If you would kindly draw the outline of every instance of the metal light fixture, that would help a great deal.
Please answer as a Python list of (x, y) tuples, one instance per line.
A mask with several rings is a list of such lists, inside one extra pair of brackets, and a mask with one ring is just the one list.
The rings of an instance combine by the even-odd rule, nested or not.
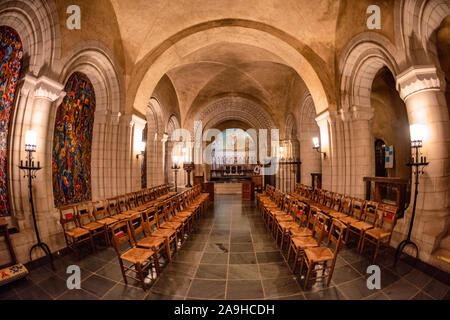
[(24, 178), (28, 179), (29, 194), (29, 198), (32, 216), (37, 240), (37, 243), (31, 247), (29, 253), (31, 263), (32, 257), (32, 253), (35, 248), (40, 248), (44, 251), (45, 255), (49, 257), (51, 266), (54, 271), (53, 258), (50, 250), (47, 244), (41, 241), (39, 231), (37, 225), (35, 212), (33, 199), (33, 195), (32, 180), (36, 178), (36, 172), (42, 169), (38, 160), (36, 166), (34, 160), (32, 153), (36, 152), (37, 146), (37, 133), (32, 130), (28, 130), (25, 135), (25, 150), (28, 154), (24, 163), (22, 159), (18, 168), (25, 171)]
[(416, 254), (415, 259), (417, 259), (419, 251), (418, 247), (415, 243), (411, 241), (411, 235), (414, 222), (416, 208), (416, 204), (418, 193), (419, 175), (424, 173), (423, 168), (429, 164), (426, 159), (426, 156), (419, 156), (420, 151), (419, 149), (423, 146), (423, 142), (426, 132), (427, 127), (419, 124), (410, 125), (411, 147), (413, 149), (411, 159), (406, 165), (412, 168), (415, 168), (414, 172), (415, 178), (415, 187), (413, 207), (411, 219), (408, 234), (406, 239), (400, 242), (397, 248), (395, 256), (394, 265), (395, 266), (400, 255), (403, 251), (408, 245), (412, 246), (415, 250)]
[(172, 163), (173, 161), (172, 169), (174, 172), (174, 176), (175, 192), (177, 192), (177, 175), (178, 171), (180, 168), (180, 166), (178, 162), (179, 161), (179, 157), (175, 155), (173, 156), (172, 157)]
[(319, 138), (317, 137), (313, 137), (313, 145), (314, 143), (313, 149), (314, 149), (318, 152), (324, 154), (324, 158), (326, 158), (326, 152), (322, 152), (318, 149), (320, 149), (320, 145)]

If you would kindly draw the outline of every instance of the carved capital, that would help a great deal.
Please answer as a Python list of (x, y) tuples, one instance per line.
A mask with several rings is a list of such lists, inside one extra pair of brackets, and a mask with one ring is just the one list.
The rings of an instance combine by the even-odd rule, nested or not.
[(121, 113), (119, 112), (112, 112), (110, 118), (112, 126), (113, 125), (119, 125), (121, 116)]
[(100, 124), (105, 124), (107, 123), (110, 116), (110, 112), (107, 110), (99, 110), (95, 111), (95, 121), (99, 123)]
[(337, 121), (338, 117), (337, 118), (338, 114), (337, 111), (331, 110), (327, 110), (318, 115), (315, 119), (319, 127), (323, 125), (328, 124), (332, 125)]
[(396, 81), (396, 85), (402, 99), (405, 100), (412, 95), (419, 92), (433, 90), (440, 90), (442, 85), (446, 82), (442, 82), (442, 75), (440, 71), (438, 71), (436, 67), (432, 66), (413, 66), (403, 72), (397, 76)]
[(36, 82), (34, 96), (38, 98), (50, 100), (52, 102), (62, 98), (65, 96), (65, 92), (63, 91), (64, 85), (49, 78), (44, 76), (38, 78)]
[(141, 118), (138, 116), (133, 114), (131, 119), (135, 126), (143, 130), (147, 122), (146, 120)]
[(20, 88), (20, 95), (23, 96), (28, 96), (31, 91), (32, 93), (35, 88), (37, 82), (37, 78), (33, 76), (34, 75), (28, 73), (21, 78), (19, 82)]

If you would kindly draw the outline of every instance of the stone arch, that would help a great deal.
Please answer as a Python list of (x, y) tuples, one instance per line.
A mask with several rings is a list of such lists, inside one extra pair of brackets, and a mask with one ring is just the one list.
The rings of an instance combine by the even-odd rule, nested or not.
[(407, 57), (407, 63), (415, 65), (433, 64), (439, 66), (439, 60), (437, 54), (435, 32), (445, 17), (450, 16), (450, 3), (445, 0), (430, 0), (426, 1), (412, 0), (404, 0), (401, 5), (396, 8), (396, 15), (399, 17), (400, 37), (401, 44), (405, 50)]
[[(248, 124), (250, 128), (261, 129), (275, 129), (276, 125), (269, 113), (262, 107), (253, 101), (242, 97), (234, 96), (228, 96), (215, 100), (203, 108), (192, 117), (192, 119), (202, 121), (203, 130), (206, 130), (215, 126), (225, 121), (232, 120), (239, 120)], [(191, 133), (193, 137), (193, 128)]]
[(160, 78), (169, 70), (185, 63), (182, 58), (206, 46), (219, 42), (233, 42), (252, 45), (267, 50), (272, 53), (276, 52), (280, 62), (292, 67), (306, 83), (312, 94), (318, 112), (325, 111), (328, 107), (335, 108), (336, 104), (332, 80), (326, 68), (326, 63), (310, 48), (302, 43), (297, 39), (271, 26), (259, 22), (237, 19), (224, 19), (215, 21), (204, 22), (181, 31), (165, 41), (145, 56), (135, 67), (136, 81), (130, 84), (129, 99), (127, 103), (127, 108), (140, 110), (148, 99), (148, 92), (152, 92)]
[[(92, 195), (93, 199), (98, 199), (107, 197), (118, 194), (119, 181), (113, 180), (118, 178), (114, 173), (117, 167), (119, 159), (117, 153), (114, 151), (118, 144), (118, 129), (119, 119), (124, 110), (123, 84), (121, 76), (116, 63), (111, 52), (101, 43), (97, 41), (87, 41), (77, 44), (62, 60), (62, 65), (59, 80), (62, 83), (66, 83), (71, 74), (78, 72), (84, 73), (89, 79), (93, 85), (96, 97), (96, 110), (94, 122), (94, 127), (92, 149), (92, 170), (91, 174), (92, 184)], [(111, 158), (104, 158), (102, 154), (112, 154)], [(50, 136), (53, 136), (53, 132), (50, 132)], [(49, 127), (49, 131), (54, 129)]]
[(48, 69), (56, 59), (59, 59), (61, 52), (61, 45), (59, 27), (59, 19), (54, 1), (34, 0), (12, 0), (10, 1), (3, 1), (0, 5), (0, 18), (1, 24), (11, 27), (17, 31), (22, 41), (24, 50), (24, 72), (29, 72), (35, 76), (45, 75), (52, 76), (54, 72)]
[[(341, 59), (339, 64), (341, 97), (340, 106), (344, 111), (348, 111), (355, 106), (361, 107), (370, 108), (370, 94), (372, 82), (377, 72), (385, 65), (395, 77), (400, 72), (396, 61), (400, 56), (393, 44), (386, 38), (378, 34), (371, 32), (365, 32), (353, 38), (347, 46)], [(367, 37), (372, 40), (369, 43)]]
[(163, 149), (164, 131), (165, 127), (162, 120), (163, 116), (162, 107), (159, 101), (156, 97), (152, 96), (147, 105), (146, 119), (147, 121), (147, 161), (147, 181), (148, 187), (157, 185), (163, 183), (164, 179), (163, 170), (163, 160), (161, 156)]
[(91, 40), (93, 41), (87, 41), (77, 44), (63, 59), (63, 66), (61, 72), (60, 81), (64, 83), (68, 76), (75, 71), (79, 71), (84, 73), (90, 78), (95, 89), (98, 101), (97, 110), (115, 114), (120, 113), (124, 114), (124, 107), (123, 80), (118, 65), (109, 49), (100, 42)]
[(297, 125), (295, 117), (292, 113), (289, 113), (286, 117), (284, 132), (285, 139), (296, 139), (297, 133)]

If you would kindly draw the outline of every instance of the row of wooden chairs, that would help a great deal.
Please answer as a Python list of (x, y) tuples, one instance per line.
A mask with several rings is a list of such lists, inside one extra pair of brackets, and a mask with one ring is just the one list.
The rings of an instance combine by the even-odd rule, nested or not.
[[(333, 244), (333, 239), (340, 242), (339, 247), (347, 243), (351, 234), (358, 237), (358, 249), (362, 254), (365, 242), (375, 245), (374, 262), (382, 245), (388, 249), (398, 208), (384, 204), (353, 198), (323, 190), (312, 190), (309, 186), (298, 185), (295, 193), (285, 194), (269, 185), (263, 194), (257, 195), (257, 204), (265, 223), (277, 241), (281, 240), (281, 250), (287, 242), (289, 260), (292, 252), (294, 259), (294, 273), (298, 261), (302, 261), (300, 273), (305, 262), (308, 267), (315, 267), (313, 262), (321, 257), (316, 256), (312, 258), (305, 255), (306, 249), (319, 247), (324, 238), (328, 239), (327, 246)], [(333, 256), (330, 267), (329, 280), (331, 278), (335, 256)], [(310, 276), (307, 272), (305, 287), (307, 284)], [(330, 258), (329, 251), (325, 250)]]
[(85, 242), (89, 242), (93, 252), (96, 251), (94, 240), (102, 236), (108, 246), (110, 242), (107, 231), (110, 226), (120, 220), (126, 218), (123, 213), (129, 210), (131, 204), (137, 204), (136, 199), (139, 198), (142, 203), (151, 199), (155, 200), (169, 195), (170, 185), (164, 184), (136, 192), (127, 196), (119, 196), (102, 201), (84, 202), (57, 207), (60, 214), (60, 220), (67, 247), (73, 251), (79, 258), (79, 246)]
[[(301, 260), (300, 274), (302, 274), (305, 265), (307, 269), (304, 286), (306, 288), (312, 277), (316, 279), (328, 277), (328, 286), (332, 277), (338, 253), (341, 247), (344, 234), (346, 229), (345, 225), (336, 219), (331, 219), (321, 212), (316, 212), (307, 216), (307, 204), (274, 188), (267, 185), (265, 193), (257, 196), (258, 206), (266, 225), (274, 236), (277, 241), (281, 233), (281, 245), (283, 249), (285, 233), (289, 236), (288, 257), (289, 261), (292, 251), (294, 254), (294, 262), (293, 271), (295, 272), (298, 259)], [(331, 221), (331, 228), (328, 228), (329, 221)], [(326, 243), (322, 242), (327, 237)]]
[(347, 231), (344, 240), (346, 244), (351, 236), (357, 238), (357, 249), (362, 254), (366, 242), (374, 244), (375, 248), (372, 260), (375, 261), (381, 249), (388, 249), (396, 222), (398, 211), (398, 207), (378, 202), (351, 197), (335, 192), (318, 189), (313, 190), (308, 186), (297, 184), (293, 196), (305, 200), (312, 210), (320, 210), (330, 217), (338, 219), (347, 226)]
[[(208, 194), (201, 193), (201, 185), (197, 185), (192, 189), (187, 190), (170, 198), (156, 204), (144, 210), (133, 213), (125, 220), (120, 221), (110, 227), (112, 242), (117, 254), (125, 283), (127, 283), (127, 276), (140, 282), (145, 291), (145, 274), (148, 273), (151, 277), (160, 275), (160, 259), (165, 253), (170, 263), (174, 252), (178, 250), (178, 245), (182, 243), (186, 232), (190, 232), (193, 223), (206, 211), (209, 201)], [(129, 249), (123, 253), (121, 247), (124, 243), (128, 243)]]

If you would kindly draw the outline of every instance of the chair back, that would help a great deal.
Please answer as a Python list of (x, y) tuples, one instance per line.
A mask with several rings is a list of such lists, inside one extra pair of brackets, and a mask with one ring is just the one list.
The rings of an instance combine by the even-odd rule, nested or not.
[(109, 216), (108, 215), (107, 207), (104, 201), (97, 201), (92, 203), (92, 214), (95, 220), (100, 220), (105, 218)]
[(384, 204), (380, 204), (379, 207), (379, 212), (380, 214), (378, 222), (378, 227), (386, 231), (391, 233), (391, 236), (396, 223), (397, 218), (398, 208), (399, 207), (395, 206)]
[(353, 198), (352, 201), (352, 216), (355, 218), (360, 220), (361, 218), (364, 206), (364, 200), (356, 198)]
[(321, 213), (317, 213), (313, 219), (314, 219), (313, 230), (313, 236), (317, 237), (319, 245), (323, 240), (328, 232), (327, 228), (328, 222), (328, 217), (325, 215)]
[(91, 214), (91, 204), (88, 202), (83, 202), (76, 205), (77, 218), (79, 222), (80, 226), (83, 226), (90, 223), (94, 221), (94, 220)]
[(64, 231), (77, 227), (79, 227), (79, 223), (77, 219), (76, 206), (74, 205), (67, 205), (65, 206), (61, 206), (58, 208), (60, 215), (60, 222), (62, 226)]
[(341, 203), (340, 212), (341, 212), (348, 215), (352, 215), (352, 198), (345, 196), (344, 196), (341, 201)]
[(326, 191), (325, 194), (324, 205), (329, 208), (332, 208), (334, 200), (333, 195), (334, 197), (334, 193), (330, 191)]
[(371, 201), (366, 201), (363, 213), (360, 219), (365, 221), (365, 222), (375, 226), (378, 218), (377, 208), (379, 203)]
[(118, 255), (120, 256), (121, 252), (121, 248), (120, 247), (123, 243), (128, 242), (129, 242), (130, 247), (133, 247), (132, 238), (130, 229), (128, 221), (123, 221), (125, 222), (120, 222), (111, 226), (110, 230), (112, 243)]
[(132, 236), (135, 243), (136, 243), (143, 238), (145, 238), (146, 234), (145, 222), (141, 213), (136, 213), (131, 216), (128, 220), (129, 225), (131, 233)]
[(341, 206), (343, 195), (338, 193), (334, 193), (333, 198), (333, 202), (331, 208), (336, 211), (340, 211), (341, 207)]
[(116, 215), (116, 214), (120, 213), (119, 201), (118, 197), (112, 197), (114, 198), (109, 198), (107, 199), (108, 207), (108, 211), (110, 216)]
[[(333, 250), (334, 258), (333, 260), (335, 260), (338, 253), (343, 246), (343, 237), (345, 232), (346, 226), (338, 220), (337, 219), (333, 219), (329, 234), (328, 233), (328, 238), (327, 247), (328, 247)], [(333, 249), (332, 247), (334, 247), (334, 251)]]

